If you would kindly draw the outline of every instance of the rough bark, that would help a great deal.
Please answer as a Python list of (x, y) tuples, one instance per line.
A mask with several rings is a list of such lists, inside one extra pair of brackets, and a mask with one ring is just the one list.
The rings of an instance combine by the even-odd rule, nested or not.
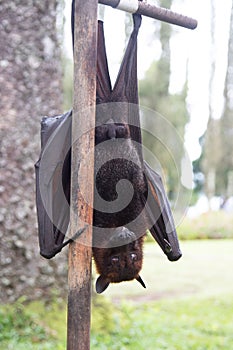
[(39, 0), (18, 0), (10, 1), (2, 0), (0, 4), (0, 108), (1, 112), (0, 123), (0, 165), (1, 169), (0, 182), (0, 238), (1, 242), (0, 259), (0, 299), (5, 302), (14, 300), (23, 295), (37, 297), (48, 293), (59, 285), (64, 287), (66, 280), (66, 269), (64, 257), (59, 257), (59, 265), (57, 259), (49, 262), (39, 257), (35, 203), (34, 172), (34, 164), (38, 157), (40, 146), (39, 134), (41, 117), (45, 115), (52, 115), (61, 112), (62, 96), (61, 80), (62, 76), (60, 59), (61, 55), (61, 48), (59, 36), (57, 29), (57, 10), (60, 5), (60, 0), (43, 1)]

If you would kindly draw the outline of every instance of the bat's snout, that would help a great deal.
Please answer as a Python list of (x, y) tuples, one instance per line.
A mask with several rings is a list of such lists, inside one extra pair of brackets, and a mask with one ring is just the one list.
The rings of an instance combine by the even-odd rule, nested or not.
[(129, 230), (125, 227), (118, 227), (120, 228), (116, 228), (110, 240), (110, 243), (112, 243), (116, 246), (117, 245), (119, 246), (128, 244), (136, 240), (136, 236), (133, 232)]

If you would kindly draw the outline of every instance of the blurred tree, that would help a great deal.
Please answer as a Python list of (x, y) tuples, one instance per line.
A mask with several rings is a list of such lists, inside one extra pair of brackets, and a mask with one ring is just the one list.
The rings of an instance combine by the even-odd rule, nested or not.
[(215, 195), (217, 190), (216, 186), (218, 182), (217, 171), (220, 165), (221, 157), (220, 127), (220, 121), (214, 119), (213, 101), (213, 97), (214, 81), (216, 64), (215, 59), (216, 55), (215, 52), (216, 48), (215, 41), (215, 24), (216, 12), (215, 5), (214, 1), (210, 0), (210, 8), (211, 12), (210, 17), (210, 37), (211, 41), (210, 46), (210, 68), (209, 91), (209, 118), (207, 128), (203, 138), (202, 143), (203, 150), (200, 165), (205, 177), (204, 186), (205, 193), (209, 201)]
[(218, 169), (219, 189), (225, 199), (233, 195), (233, 131), (233, 69), (233, 1), (232, 4), (231, 13), (229, 38), (228, 47), (228, 62), (226, 75), (225, 82), (225, 87), (224, 92), (225, 102), (223, 114), (220, 121), (221, 123), (221, 131), (222, 151), (221, 164)]
[(203, 145), (203, 155), (201, 163), (201, 168), (205, 176), (205, 182), (204, 186), (206, 195), (209, 200), (215, 195), (217, 191), (217, 187), (219, 180), (217, 176), (218, 169), (220, 165), (221, 157), (221, 151), (220, 128), (220, 119), (214, 119), (210, 117), (208, 122), (207, 129), (204, 136)]
[(40, 120), (43, 115), (53, 115), (62, 111), (62, 75), (61, 56), (62, 6), (63, 2), (59, 0), (42, 1), (37, 0), (0, 1), (0, 26), (1, 30), (0, 43), (1, 58), (0, 63), (0, 107), (1, 111), (0, 128), (0, 139), (1, 151), (0, 164), (1, 168), (0, 185), (0, 236), (1, 242), (0, 265), (0, 298), (2, 302), (16, 300), (21, 294), (36, 297), (50, 292), (51, 286), (55, 286), (60, 283), (63, 289), (66, 281), (66, 273), (64, 261), (59, 256), (59, 264), (54, 260), (49, 262), (39, 257), (35, 204), (34, 173), (34, 164), (39, 157), (40, 141)]
[(73, 59), (69, 57), (64, 53), (62, 60), (63, 74), (63, 97), (64, 95), (63, 104), (63, 110), (67, 111), (68, 110), (72, 108), (73, 100)]
[[(140, 93), (140, 104), (146, 106), (155, 111), (160, 113), (164, 118), (153, 116), (153, 122), (147, 118), (145, 122), (147, 130), (151, 130), (151, 135), (144, 132), (143, 141), (145, 145), (152, 153), (156, 155), (162, 167), (165, 174), (169, 193), (171, 199), (176, 190), (180, 181), (181, 171), (181, 163), (184, 149), (179, 146), (183, 143), (177, 141), (177, 132), (182, 140), (185, 126), (189, 119), (186, 107), (187, 84), (184, 85), (183, 91), (179, 94), (170, 94), (169, 90), (171, 69), (170, 64), (171, 57), (170, 46), (170, 40), (172, 33), (172, 27), (164, 22), (160, 22), (160, 38), (162, 53), (158, 62), (154, 62), (146, 73), (144, 79), (140, 81), (139, 89)], [(171, 8), (172, 0), (160, 0), (160, 7)], [(166, 138), (166, 143), (162, 142), (161, 135)], [(153, 163), (152, 157), (149, 161)], [(169, 125), (171, 123), (174, 128)]]
[[(201, 166), (202, 161), (203, 157), (203, 152), (202, 152), (200, 157), (192, 162), (193, 170), (193, 180), (194, 184), (192, 200), (194, 205), (198, 199), (200, 193), (203, 192), (204, 180), (204, 175)], [(202, 144), (202, 139), (204, 138), (203, 136), (199, 139), (199, 143)]]

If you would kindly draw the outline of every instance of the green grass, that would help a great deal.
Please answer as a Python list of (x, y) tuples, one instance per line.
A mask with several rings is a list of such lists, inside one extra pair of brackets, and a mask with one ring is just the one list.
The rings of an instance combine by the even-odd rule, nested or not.
[[(233, 311), (232, 294), (215, 298), (190, 298), (183, 300), (161, 300), (144, 304), (124, 303), (114, 308), (110, 314), (107, 308), (104, 313), (92, 326), (91, 349), (102, 350), (134, 350), (155, 349), (160, 350), (164, 349), (171, 350), (208, 350), (233, 349)], [(42, 305), (38, 305), (41, 312), (44, 307), (44, 317), (42, 318), (41, 313), (34, 313), (29, 317), (31, 305), (19, 314), (14, 314), (14, 321), (11, 326), (11, 332), (8, 326), (8, 336), (6, 330), (1, 329), (0, 349), (31, 349), (44, 350), (65, 349), (65, 335), (64, 331), (65, 309), (60, 309), (60, 315), (53, 313)], [(105, 327), (100, 328), (101, 322)], [(107, 322), (111, 321), (111, 328)], [(20, 325), (23, 319), (24, 325)], [(57, 317), (61, 318), (59, 323)]]
[(34, 302), (29, 304), (19, 300), (18, 302), (12, 305), (0, 306), (0, 349), (35, 350), (57, 349), (58, 350), (65, 349), (65, 338), (66, 330), (64, 305), (54, 304), (51, 306), (47, 306), (42, 302)]
[[(233, 280), (232, 276), (233, 256), (233, 240), (181, 241), (183, 256), (178, 262), (173, 263), (169, 262), (155, 243), (146, 244), (144, 256), (144, 265), (141, 275), (147, 284), (147, 290), (143, 289), (137, 282), (127, 282), (110, 286), (104, 294), (94, 299), (92, 323), (91, 349), (100, 350), (122, 350), (126, 349), (171, 350), (233, 350)], [(55, 350), (66, 349), (66, 300), (49, 305), (42, 302), (27, 303), (22, 300), (13, 305), (0, 306), (0, 349)]]
[(233, 315), (233, 305), (230, 295), (229, 297), (217, 299), (213, 298), (207, 299), (189, 299), (181, 301), (162, 301), (138, 305), (138, 306), (126, 304), (122, 306), (114, 316), (116, 326), (114, 331), (109, 334), (103, 333), (94, 333), (92, 337), (92, 348), (100, 350), (124, 350), (133, 349), (142, 350), (146, 349), (151, 350), (160, 350), (164, 349), (171, 350), (202, 350), (233, 349)]

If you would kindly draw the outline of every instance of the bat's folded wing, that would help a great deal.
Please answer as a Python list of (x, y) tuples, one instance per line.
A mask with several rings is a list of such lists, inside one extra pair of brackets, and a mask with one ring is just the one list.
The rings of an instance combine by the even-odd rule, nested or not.
[(69, 202), (70, 180), (70, 166), (71, 128), (71, 112), (59, 116), (43, 118), (41, 125), (41, 152), (40, 157), (35, 165), (36, 177), (36, 199), (38, 223), (40, 254), (46, 258), (50, 258), (57, 254), (67, 242), (63, 243), (69, 223)]
[(182, 255), (179, 245), (178, 239), (174, 222), (171, 210), (160, 175), (150, 168), (148, 164), (144, 160), (144, 172), (147, 180), (148, 188), (148, 195), (145, 201), (145, 207), (148, 221), (149, 225), (149, 229), (152, 235), (158, 243), (164, 252), (167, 256), (169, 260), (174, 261), (178, 260)]

